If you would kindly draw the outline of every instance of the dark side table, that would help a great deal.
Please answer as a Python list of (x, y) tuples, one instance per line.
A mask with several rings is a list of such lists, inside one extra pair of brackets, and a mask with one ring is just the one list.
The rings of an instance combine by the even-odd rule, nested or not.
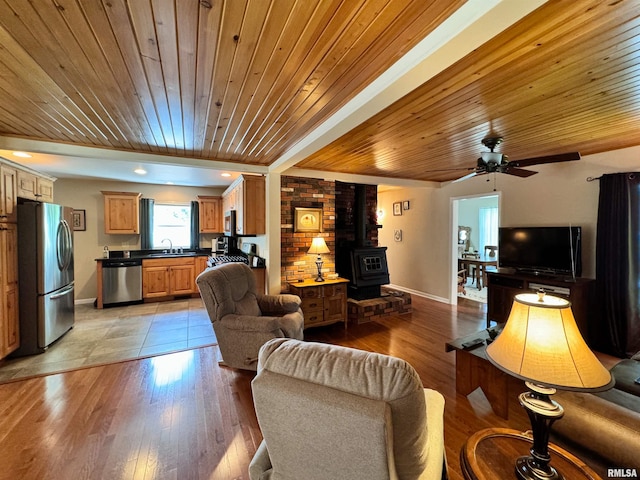
[[(492, 428), (478, 431), (467, 440), (460, 453), (460, 462), (463, 475), (466, 480), (503, 480), (516, 479), (515, 466), (516, 459), (521, 456), (528, 456), (532, 443), (532, 439), (528, 434), (505, 428)], [(602, 480), (588, 465), (567, 451), (556, 445), (549, 443), (549, 451), (551, 458), (551, 465), (568, 480)]]
[[(495, 413), (504, 419), (508, 419), (509, 389), (509, 375), (503, 372), (493, 365), (487, 358), (486, 353), (488, 333), (483, 330), (446, 343), (445, 348), (447, 352), (456, 351), (456, 393), (467, 396), (480, 386)], [(463, 344), (475, 339), (482, 339), (483, 343), (470, 349), (466, 349)]]

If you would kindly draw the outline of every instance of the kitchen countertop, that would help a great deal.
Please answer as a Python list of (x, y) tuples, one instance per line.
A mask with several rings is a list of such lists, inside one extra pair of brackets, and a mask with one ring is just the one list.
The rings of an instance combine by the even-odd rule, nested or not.
[[(130, 251), (130, 257), (124, 257), (123, 251), (110, 251), (110, 258), (96, 258), (95, 261), (101, 265), (120, 262), (127, 260), (140, 260), (151, 259), (174, 258), (184, 258), (217, 256), (221, 255), (214, 253), (212, 254), (210, 249), (201, 249), (194, 251), (186, 251), (182, 253), (163, 253), (162, 251), (152, 250)], [(251, 269), (266, 269), (264, 265), (257, 266), (249, 265)]]
[(96, 258), (95, 261), (100, 262), (108, 262), (112, 261), (116, 262), (126, 260), (135, 259), (139, 259), (170, 258), (193, 257), (210, 256), (211, 252), (210, 249), (200, 249), (202, 250), (190, 251), (186, 251), (182, 253), (163, 253), (162, 251), (154, 250), (150, 250), (130, 251), (130, 257), (126, 258), (124, 255), (123, 251), (110, 251), (110, 255), (109, 258)]

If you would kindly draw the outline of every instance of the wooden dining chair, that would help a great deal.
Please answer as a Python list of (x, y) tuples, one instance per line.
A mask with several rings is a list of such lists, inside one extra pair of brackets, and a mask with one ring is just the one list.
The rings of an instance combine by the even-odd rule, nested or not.
[[(484, 247), (485, 256), (486, 258), (497, 259), (498, 246), (490, 246), (488, 245)], [(497, 266), (488, 266), (488, 265), (483, 268), (482, 277), (483, 285), (487, 286), (488, 275), (486, 275), (490, 272), (497, 272)]]
[(466, 291), (465, 286), (467, 279), (467, 271), (466, 269), (462, 269), (458, 271), (457, 276), (457, 288), (458, 293), (463, 293), (461, 294), (466, 295)]
[(493, 258), (497, 256), (498, 247), (494, 246), (486, 245), (484, 248), (485, 256), (488, 257)]
[[(467, 275), (472, 278), (472, 285), (476, 282), (477, 278), (477, 275), (476, 266), (469, 264), (466, 265), (467, 271)], [(479, 259), (480, 257), (479, 253), (473, 252), (465, 252), (461, 255), (464, 260), (466, 258), (471, 259)]]

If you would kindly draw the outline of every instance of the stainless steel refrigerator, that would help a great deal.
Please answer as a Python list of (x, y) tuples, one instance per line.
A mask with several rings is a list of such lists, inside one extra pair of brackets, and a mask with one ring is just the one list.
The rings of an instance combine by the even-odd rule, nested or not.
[(74, 324), (74, 264), (73, 251), (72, 208), (48, 203), (29, 202), (18, 206), (19, 303), (20, 329), (20, 347), (13, 355), (29, 355), (43, 352), (55, 341), (65, 334)]

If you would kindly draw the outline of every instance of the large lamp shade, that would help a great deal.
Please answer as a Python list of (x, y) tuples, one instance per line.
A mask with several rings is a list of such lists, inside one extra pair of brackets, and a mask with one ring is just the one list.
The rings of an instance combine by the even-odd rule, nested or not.
[(516, 296), (507, 322), (502, 332), (487, 349), (487, 355), (490, 361), (499, 368), (523, 380), (567, 390), (605, 390), (613, 384), (611, 375), (591, 351), (583, 339), (575, 321), (569, 301), (558, 297), (534, 294), (522, 294)]

